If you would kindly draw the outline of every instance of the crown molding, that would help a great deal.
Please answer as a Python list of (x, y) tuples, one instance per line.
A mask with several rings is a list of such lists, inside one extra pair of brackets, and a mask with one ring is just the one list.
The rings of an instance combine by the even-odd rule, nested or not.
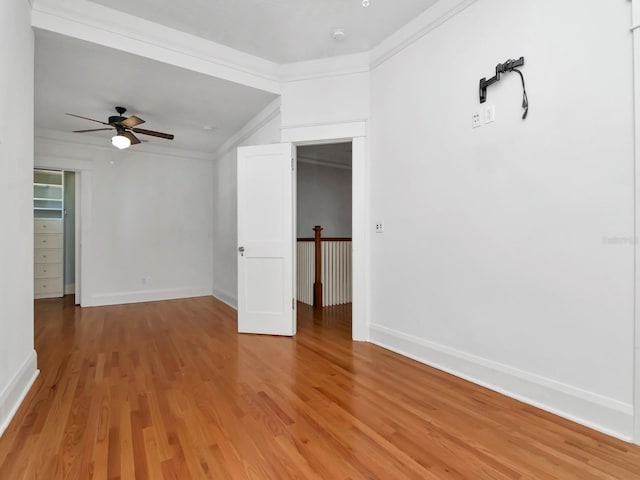
[(441, 0), (404, 26), (368, 52), (293, 63), (280, 64), (189, 34), (85, 0), (27, 0), (32, 8), (32, 26), (64, 35), (99, 44), (273, 93), (281, 95), (283, 83), (369, 72), (386, 61), (477, 1), (473, 0)]
[(284, 82), (293, 82), (360, 73), (368, 73), (429, 33), (479, 0), (439, 0), (437, 3), (384, 40), (377, 46), (367, 52), (307, 61), (279, 65), (279, 79)]
[(360, 73), (368, 73), (441, 25), (474, 3), (479, 0), (439, 0), (437, 3), (394, 33), (368, 52), (279, 65), (279, 79), (284, 82), (293, 82)]
[(470, 6), (479, 0), (439, 0), (437, 3), (394, 33), (376, 47), (370, 51), (370, 69), (374, 69), (394, 56)]
[(124, 51), (277, 94), (282, 92), (282, 83), (308, 80), (370, 72), (478, 0), (441, 0), (368, 52), (286, 64), (278, 64), (187, 33), (173, 29), (85, 0), (69, 0), (62, 2), (55, 0), (27, 0), (32, 9), (32, 26)]
[(289, 82), (302, 81), (327, 77), (331, 77), (361, 73), (368, 73), (370, 70), (370, 56), (367, 51), (366, 53), (362, 53), (332, 57), (321, 59), (279, 65), (279, 77), (282, 82)]
[(46, 30), (124, 51), (259, 89), (279, 94), (281, 89), (278, 73), (278, 64), (199, 37), (160, 25), (141, 18), (137, 17), (84, 0), (33, 0), (32, 11), (32, 27)]
[(280, 96), (274, 100), (248, 122), (235, 134), (231, 137), (218, 149), (214, 155), (214, 159), (219, 159), (233, 149), (237, 148), (243, 142), (263, 127), (270, 121), (280, 114)]

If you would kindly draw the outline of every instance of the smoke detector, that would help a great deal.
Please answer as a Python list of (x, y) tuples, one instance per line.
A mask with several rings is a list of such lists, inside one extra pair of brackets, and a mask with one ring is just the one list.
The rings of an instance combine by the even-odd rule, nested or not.
[(365, 8), (370, 6), (370, 0), (363, 0), (362, 2), (362, 6), (365, 7)]
[(333, 39), (336, 41), (342, 41), (345, 37), (345, 33), (344, 29), (335, 29), (332, 34)]

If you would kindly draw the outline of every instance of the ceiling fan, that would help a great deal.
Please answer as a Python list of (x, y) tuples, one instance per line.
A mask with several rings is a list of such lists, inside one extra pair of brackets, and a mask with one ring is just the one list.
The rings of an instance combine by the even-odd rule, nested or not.
[(174, 135), (155, 131), (138, 128), (135, 128), (146, 121), (136, 116), (125, 117), (123, 116), (127, 109), (117, 105), (115, 109), (119, 115), (109, 117), (107, 122), (105, 122), (74, 114), (66, 113), (66, 115), (72, 116), (99, 123), (109, 128), (101, 128), (73, 131), (73, 133), (82, 133), (111, 130), (116, 130), (116, 135), (112, 137), (112, 144), (118, 148), (123, 149), (142, 142), (132, 132), (140, 134), (153, 136), (170, 140), (174, 140)]

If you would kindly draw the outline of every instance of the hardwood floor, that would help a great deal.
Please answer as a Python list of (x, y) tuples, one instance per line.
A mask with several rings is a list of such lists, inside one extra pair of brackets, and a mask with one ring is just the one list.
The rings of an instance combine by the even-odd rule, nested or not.
[(294, 339), (236, 334), (235, 311), (209, 297), (164, 302), (80, 309), (59, 300), (36, 302), (36, 344), (41, 375), (0, 442), (0, 480), (75, 479), (324, 479), (640, 479), (640, 449), (369, 344), (350, 342), (349, 307), (331, 307), (315, 318), (312, 310), (299, 303), (299, 333)]

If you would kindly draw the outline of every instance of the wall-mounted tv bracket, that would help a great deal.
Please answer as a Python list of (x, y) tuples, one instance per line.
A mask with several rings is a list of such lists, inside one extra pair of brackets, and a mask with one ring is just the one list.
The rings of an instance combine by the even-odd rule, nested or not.
[(528, 112), (528, 101), (523, 74), (516, 68), (524, 65), (524, 57), (521, 57), (517, 60), (512, 59), (500, 64), (495, 67), (495, 76), (489, 79), (484, 78), (480, 79), (479, 86), (479, 99), (481, 104), (487, 101), (487, 88), (501, 80), (501, 74), (514, 71), (520, 75), (522, 81), (523, 91), (523, 99), (522, 106), (525, 110), (522, 118), (525, 119)]

